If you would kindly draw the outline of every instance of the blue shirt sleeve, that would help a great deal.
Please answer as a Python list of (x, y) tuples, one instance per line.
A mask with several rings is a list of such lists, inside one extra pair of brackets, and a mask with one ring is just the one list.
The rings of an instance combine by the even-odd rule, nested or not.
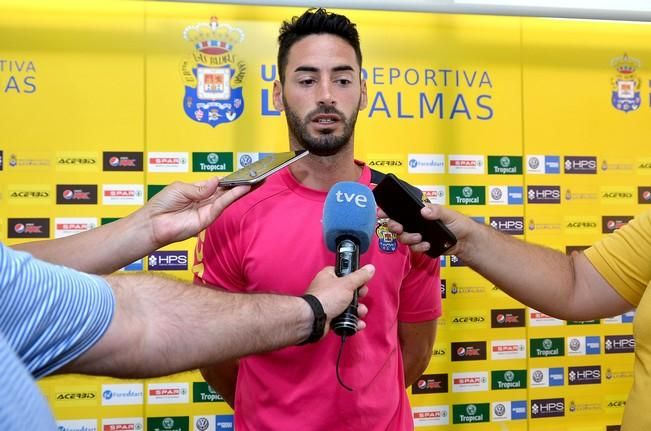
[(41, 261), (24, 252), (18, 252), (0, 244), (0, 330), (7, 342), (35, 378), (46, 376), (83, 354), (102, 337), (110, 325), (115, 307), (115, 299), (111, 288), (103, 278)]

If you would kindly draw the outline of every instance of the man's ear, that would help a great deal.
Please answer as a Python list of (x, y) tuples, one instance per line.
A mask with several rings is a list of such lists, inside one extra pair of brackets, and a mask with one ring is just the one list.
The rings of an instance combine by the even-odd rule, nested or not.
[(361, 85), (360, 108), (358, 109), (362, 110), (366, 108), (368, 104), (367, 88), (366, 81), (367, 80), (363, 80), (362, 79), (361, 84)]
[(273, 91), (273, 102), (274, 106), (277, 111), (284, 111), (285, 107), (284, 106), (282, 94), (282, 84), (279, 80), (275, 80), (274, 82)]

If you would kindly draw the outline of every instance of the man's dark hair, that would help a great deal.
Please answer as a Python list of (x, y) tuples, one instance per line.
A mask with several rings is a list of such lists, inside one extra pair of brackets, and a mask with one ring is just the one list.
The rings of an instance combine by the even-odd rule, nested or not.
[(359, 35), (355, 25), (345, 16), (329, 12), (322, 8), (314, 9), (314, 8), (309, 9), (299, 17), (295, 16), (289, 21), (284, 21), (281, 26), (278, 40), (279, 46), (277, 62), (280, 81), (284, 83), (289, 51), (294, 44), (309, 35), (322, 34), (329, 34), (340, 37), (350, 44), (354, 50), (361, 69), (362, 57), (359, 39)]

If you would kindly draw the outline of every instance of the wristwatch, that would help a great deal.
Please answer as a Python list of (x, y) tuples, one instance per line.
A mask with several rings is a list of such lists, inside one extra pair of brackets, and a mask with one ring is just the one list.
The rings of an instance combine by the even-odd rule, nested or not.
[(324, 333), (325, 325), (327, 317), (322, 305), (318, 298), (310, 294), (306, 294), (300, 297), (305, 300), (313, 311), (314, 319), (311, 334), (305, 340), (297, 345), (302, 345), (316, 342), (321, 339)]

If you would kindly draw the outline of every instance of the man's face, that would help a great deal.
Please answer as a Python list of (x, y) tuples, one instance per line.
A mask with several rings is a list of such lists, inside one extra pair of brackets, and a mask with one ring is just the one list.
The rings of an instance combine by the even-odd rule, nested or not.
[(277, 109), (285, 110), (290, 133), (298, 144), (317, 156), (327, 156), (335, 154), (350, 141), (353, 134), (358, 111), (366, 107), (367, 99), (365, 82), (360, 82), (360, 69), (353, 48), (343, 39), (332, 35), (324, 34), (307, 36), (292, 46), (289, 52), (284, 85), (276, 82), (274, 86), (274, 103)]

